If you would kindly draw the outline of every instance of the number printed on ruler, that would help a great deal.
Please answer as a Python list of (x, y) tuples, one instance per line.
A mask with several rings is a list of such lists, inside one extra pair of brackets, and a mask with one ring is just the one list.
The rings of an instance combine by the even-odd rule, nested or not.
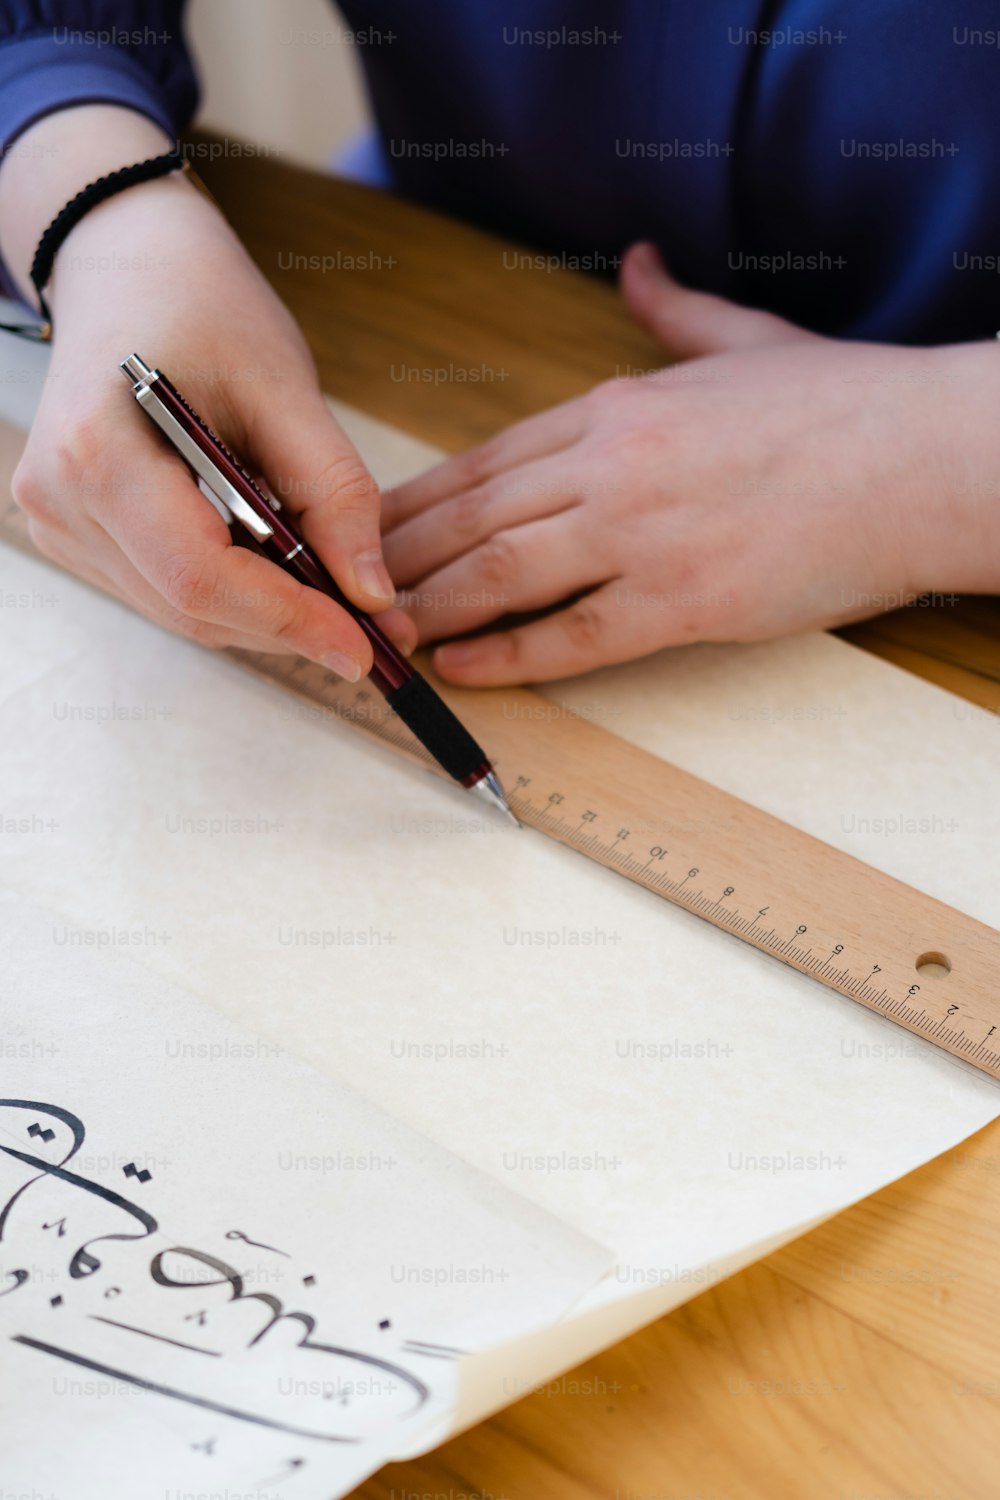
[[(510, 804), (520, 821), (869, 1008), (1000, 1079), (1000, 933), (606, 731), (523, 688), (474, 693), (434, 683), (486, 747), (504, 778)], [(364, 686), (352, 686), (308, 661), (236, 653), (247, 665), (432, 770), (430, 759), (376, 692)]]

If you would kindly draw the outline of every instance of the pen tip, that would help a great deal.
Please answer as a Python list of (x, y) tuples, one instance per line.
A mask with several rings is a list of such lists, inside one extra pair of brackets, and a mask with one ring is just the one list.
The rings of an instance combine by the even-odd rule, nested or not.
[(499, 779), (493, 771), (489, 771), (469, 788), (502, 812), (513, 822), (516, 827), (522, 826), (510, 807)]
[(501, 805), (503, 811), (517, 829), (522, 826), (519, 820), (513, 812), (508, 803), (504, 800)]

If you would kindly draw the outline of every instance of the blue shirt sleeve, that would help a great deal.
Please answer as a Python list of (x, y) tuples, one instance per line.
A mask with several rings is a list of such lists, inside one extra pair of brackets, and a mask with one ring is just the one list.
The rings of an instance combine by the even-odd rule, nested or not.
[(0, 7), (0, 151), (6, 152), (21, 133), (47, 114), (80, 103), (109, 103), (130, 107), (148, 116), (174, 137), (192, 118), (198, 99), (196, 78), (182, 33), (183, 0), (2, 0)]
[[(43, 116), (74, 105), (104, 103), (128, 107), (147, 116), (174, 138), (192, 118), (198, 99), (197, 82), (181, 29), (184, 0), (0, 0), (0, 156), (15, 148), (18, 137)], [(0, 293), (24, 300), (0, 257)]]

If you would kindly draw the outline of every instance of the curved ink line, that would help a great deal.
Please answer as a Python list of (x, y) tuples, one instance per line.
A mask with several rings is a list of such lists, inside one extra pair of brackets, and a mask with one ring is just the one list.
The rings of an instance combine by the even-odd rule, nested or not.
[(258, 1248), (262, 1248), (272, 1253), (275, 1253), (286, 1258), (292, 1258), (290, 1254), (272, 1246), (259, 1242), (253, 1241), (245, 1232), (238, 1230), (231, 1230), (226, 1232), (226, 1238), (229, 1240), (241, 1240), (251, 1246)]
[[(150, 1275), (157, 1284), (174, 1289), (193, 1289), (229, 1284), (233, 1289), (232, 1302), (244, 1298), (243, 1280), (239, 1273), (227, 1263), (207, 1252), (184, 1246), (172, 1246), (156, 1253), (150, 1263)], [(195, 1282), (173, 1280), (163, 1268), (164, 1257), (173, 1254), (186, 1256), (222, 1272), (222, 1276), (215, 1280)]]
[(310, 1336), (316, 1329), (316, 1318), (311, 1314), (299, 1311), (285, 1311), (281, 1301), (269, 1293), (252, 1291), (240, 1300), (259, 1300), (272, 1309), (272, 1318), (247, 1345), (252, 1348), (279, 1322), (285, 1319), (297, 1320), (305, 1326), (305, 1332), (296, 1347), (332, 1354), (386, 1371), (399, 1379), (414, 1390), (417, 1396), (416, 1405), (410, 1410), (416, 1410), (429, 1398), (430, 1388), (417, 1376), (390, 1361), (347, 1348), (311, 1341)]
[[(73, 1137), (72, 1149), (62, 1159), (59, 1165), (64, 1165), (77, 1153), (85, 1138), (85, 1129), (79, 1117), (57, 1106), (34, 1101), (14, 1099), (0, 1099), (0, 1108), (8, 1107), (25, 1109), (50, 1115), (62, 1121), (70, 1130)], [(24, 1192), (44, 1175), (44, 1170), (37, 1177), (32, 1178), (16, 1191), (0, 1213), (0, 1241), (3, 1240), (5, 1225), (11, 1209)], [(12, 1154), (10, 1148), (0, 1147), (6, 1154)]]
[(0, 1296), (8, 1295), (22, 1285), (29, 1279), (29, 1273), (26, 1269), (18, 1268), (5, 1273), (5, 1276), (15, 1278), (14, 1285), (0, 1292)]
[[(416, 1375), (388, 1361), (353, 1350), (327, 1344), (310, 1342), (307, 1335), (297, 1347), (344, 1356), (345, 1358), (382, 1369), (399, 1378), (416, 1391), (418, 1398), (416, 1405), (408, 1410), (415, 1411), (430, 1397), (430, 1388)], [(410, 1412), (402, 1412), (400, 1416), (406, 1416)]]
[[(38, 1165), (42, 1170), (41, 1175), (51, 1176), (83, 1190), (123, 1210), (145, 1227), (145, 1234), (112, 1234), (97, 1236), (86, 1242), (74, 1254), (70, 1261), (70, 1275), (74, 1280), (99, 1269), (101, 1262), (88, 1253), (88, 1246), (107, 1241), (135, 1241), (148, 1237), (158, 1230), (158, 1222), (154, 1217), (113, 1190), (102, 1186), (59, 1166), (47, 1164), (39, 1158), (11, 1147), (0, 1147), (6, 1154), (31, 1165)], [(82, 1271), (77, 1268), (81, 1258), (91, 1263), (88, 1271)]]
[[(280, 1299), (267, 1292), (244, 1292), (242, 1277), (223, 1261), (209, 1253), (189, 1247), (175, 1246), (156, 1254), (150, 1264), (150, 1275), (158, 1284), (185, 1290), (229, 1283), (232, 1289), (229, 1305), (236, 1302), (259, 1301), (271, 1310), (272, 1317), (251, 1340), (247, 1347), (253, 1347), (281, 1320), (299, 1321), (305, 1328), (297, 1347), (335, 1355), (383, 1370), (397, 1378), (414, 1392), (417, 1399), (410, 1411), (418, 1410), (430, 1396), (430, 1388), (417, 1376), (403, 1367), (378, 1357), (339, 1346), (310, 1342), (310, 1336), (315, 1330), (317, 1320), (312, 1314), (298, 1310), (286, 1310)], [(186, 1256), (223, 1273), (221, 1279), (203, 1282), (175, 1282), (163, 1269), (163, 1258), (171, 1254)]]
[(407, 1338), (406, 1343), (406, 1349), (411, 1349), (416, 1355), (420, 1355), (431, 1350), (439, 1355), (468, 1355), (468, 1349), (456, 1349), (453, 1344), (430, 1344), (422, 1338)]
[(126, 1372), (23, 1335), (13, 1335), (11, 1340), (106, 1376), (170, 1398), (175, 1399), (243, 1421), (309, 1439), (339, 1443), (357, 1443), (360, 1438), (346, 1438), (295, 1427), (273, 1419), (256, 1415), (130, 1375)]

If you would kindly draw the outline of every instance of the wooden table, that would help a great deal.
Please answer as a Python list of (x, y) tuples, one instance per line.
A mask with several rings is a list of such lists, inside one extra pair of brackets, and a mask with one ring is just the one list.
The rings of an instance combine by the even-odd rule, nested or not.
[[(998, 1124), (582, 1366), (557, 1389), (533, 1394), (422, 1460), (389, 1466), (356, 1493), (367, 1500), (584, 1500), (987, 1500), (1000, 1490), (1000, 1129)], [(612, 286), (570, 273), (510, 268), (509, 245), (392, 198), (263, 159), (229, 156), (201, 168), (203, 176), (263, 271), (303, 323), (326, 391), (448, 450), (459, 450), (518, 418), (576, 394), (628, 367), (644, 369), (664, 363), (661, 349), (629, 321)], [(911, 609), (845, 631), (846, 638), (987, 708), (1000, 711), (1000, 602), (965, 599), (954, 606)], [(398, 377), (400, 366), (479, 368), (486, 378), (437, 385)], [(321, 257), (367, 257), (368, 270), (323, 270)]]

